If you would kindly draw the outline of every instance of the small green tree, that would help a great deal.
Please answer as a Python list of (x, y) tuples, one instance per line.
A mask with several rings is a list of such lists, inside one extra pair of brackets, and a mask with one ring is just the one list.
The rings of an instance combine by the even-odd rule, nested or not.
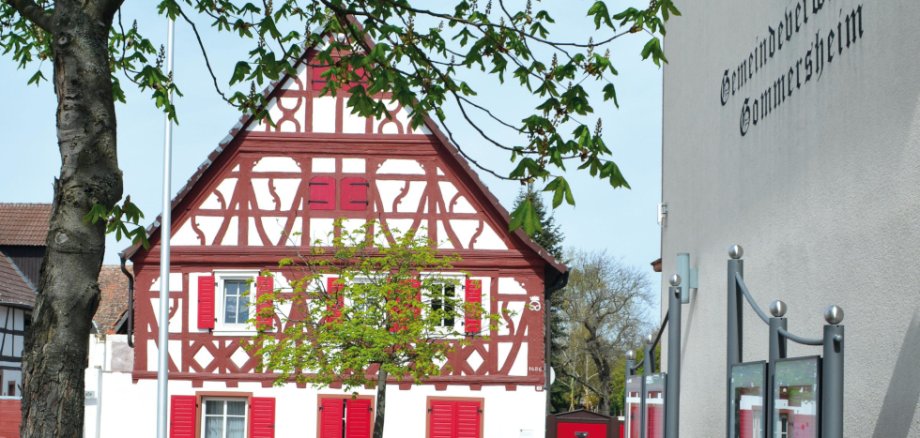
[(280, 374), (275, 384), (282, 384), (291, 379), (323, 387), (338, 382), (347, 390), (360, 387), (376, 387), (376, 399), (373, 438), (382, 438), (384, 428), (386, 391), (388, 378), (418, 383), (428, 377), (440, 375), (447, 355), (459, 345), (468, 343), (472, 335), (478, 335), (490, 326), (468, 324), (460, 331), (455, 321), (470, 315), (495, 323), (498, 319), (487, 315), (480, 304), (466, 302), (460, 297), (457, 276), (448, 273), (457, 257), (439, 255), (435, 246), (426, 238), (413, 234), (374, 232), (373, 222), (349, 233), (341, 229), (332, 239), (331, 247), (316, 241), (310, 254), (282, 260), (280, 264), (294, 273), (290, 291), (277, 291), (257, 298), (261, 309), (253, 322), (258, 327), (261, 319), (274, 314), (280, 315), (281, 331), (262, 330), (255, 343), (263, 368)]

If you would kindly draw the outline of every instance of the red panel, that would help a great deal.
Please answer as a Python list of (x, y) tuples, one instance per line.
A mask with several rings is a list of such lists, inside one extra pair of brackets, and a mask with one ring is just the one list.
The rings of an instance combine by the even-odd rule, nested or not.
[(738, 419), (739, 435), (740, 438), (754, 438), (753, 427), (753, 411), (749, 410), (740, 410)]
[(215, 281), (213, 276), (200, 276), (198, 280), (198, 329), (213, 329), (215, 325)]
[(345, 438), (371, 438), (372, 419), (371, 415), (372, 411), (370, 399), (347, 399), (345, 402), (346, 409), (345, 410)]
[(0, 437), (15, 438), (19, 438), (21, 419), (21, 403), (19, 399), (8, 399), (0, 399)]
[(663, 430), (664, 426), (663, 411), (663, 407), (660, 405), (648, 405), (647, 408), (648, 414), (647, 423), (648, 427), (647, 438), (664, 438)]
[(334, 306), (327, 306), (327, 311), (331, 313), (330, 318), (326, 321), (334, 321), (341, 317), (341, 310), (344, 306), (344, 296), (339, 292), (343, 289), (344, 285), (338, 282), (338, 277), (329, 277), (327, 280), (327, 293), (332, 296), (335, 297), (336, 301)]
[(320, 401), (320, 413), (319, 438), (342, 438), (343, 430), (344, 404), (344, 400), (340, 398), (322, 398)]
[(557, 438), (578, 438), (577, 432), (587, 432), (587, 438), (607, 438), (607, 425), (602, 423), (557, 423)]
[(273, 290), (273, 278), (269, 276), (261, 276), (257, 278), (257, 306), (256, 327), (260, 330), (271, 330), (273, 325), (273, 304), (271, 300), (263, 301), (261, 299), (263, 295), (271, 294)]
[(369, 184), (365, 178), (357, 177), (347, 177), (341, 179), (341, 196), (340, 207), (342, 210), (357, 211), (363, 211), (368, 209), (368, 196), (367, 196)]
[(318, 176), (311, 179), (309, 183), (309, 208), (313, 210), (331, 210), (335, 209), (335, 178), (327, 176)]
[(274, 438), (275, 434), (275, 398), (269, 397), (252, 397), (250, 407), (250, 438)]
[(630, 438), (640, 438), (641, 421), (639, 409), (641, 407), (637, 404), (631, 404), (630, 407), (630, 428), (629, 426)]
[(481, 420), (482, 414), (480, 401), (454, 401), (432, 400), (429, 405), (429, 421), (428, 426), (429, 438), (480, 438)]
[[(466, 282), (465, 295), (465, 300), (468, 306), (465, 317), (465, 332), (468, 334), (478, 334), (482, 329), (481, 322), (480, 309), (476, 304), (481, 305), (482, 299), (482, 289), (481, 280), (472, 280), (468, 279)], [(473, 309), (474, 305), (477, 309)]]
[(196, 438), (197, 396), (175, 395), (171, 396), (170, 413), (170, 423), (169, 434), (170, 438)]

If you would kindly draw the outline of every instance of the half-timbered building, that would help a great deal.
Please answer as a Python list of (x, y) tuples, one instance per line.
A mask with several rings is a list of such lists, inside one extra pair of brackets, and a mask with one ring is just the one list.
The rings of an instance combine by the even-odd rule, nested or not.
[(0, 203), (0, 397), (20, 398), (22, 381), (21, 366), (25, 332), (30, 323), (45, 245), (51, 208), (51, 204), (27, 203)]
[[(508, 214), (431, 120), (416, 128), (410, 126), (405, 108), (389, 103), (390, 118), (378, 119), (355, 116), (346, 105), (347, 92), (321, 96), (323, 67), (311, 64), (309, 51), (294, 75), (286, 76), (267, 92), (272, 123), (245, 116), (179, 192), (172, 205), (171, 266), (169, 285), (168, 345), (158, 345), (159, 274), (161, 230), (153, 228), (150, 249), (128, 249), (136, 278), (134, 361), (131, 384), (123, 388), (126, 401), (103, 406), (103, 436), (110, 421), (129, 421), (152, 431), (158, 355), (161, 348), (169, 352), (170, 433), (172, 437), (273, 437), (363, 438), (371, 436), (374, 390), (359, 389), (355, 396), (336, 385), (323, 389), (293, 382), (274, 387), (275, 374), (258, 371), (259, 359), (243, 347), (257, 332), (247, 321), (255, 310), (249, 288), (288, 290), (290, 279), (277, 262), (329, 237), (337, 218), (346, 230), (373, 221), (385, 230), (424, 232), (443, 254), (460, 255), (453, 274), (461, 277), (458, 296), (481, 303), (488, 312), (504, 315), (496, 328), (482, 323), (484, 333), (448, 355), (441, 374), (419, 384), (391, 381), (387, 394), (386, 437), (476, 438), (538, 437), (544, 435), (548, 373), (545, 344), (546, 296), (564, 285), (567, 270), (521, 232), (508, 232)], [(255, 281), (263, 270), (273, 272), (269, 281)], [(454, 324), (481, 324), (460, 317)]]

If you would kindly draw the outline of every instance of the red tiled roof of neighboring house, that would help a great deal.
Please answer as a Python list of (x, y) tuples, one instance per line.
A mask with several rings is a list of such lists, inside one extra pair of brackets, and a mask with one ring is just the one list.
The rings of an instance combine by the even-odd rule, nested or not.
[(34, 306), (36, 292), (34, 287), (9, 257), (0, 253), (0, 304), (8, 304), (25, 306), (30, 308)]
[(46, 238), (48, 232), (51, 210), (51, 204), (35, 203), (0, 203), (0, 245), (35, 246), (45, 246)]
[(93, 318), (100, 332), (110, 334), (115, 332), (118, 324), (128, 309), (128, 300), (127, 296), (128, 282), (127, 278), (118, 265), (103, 265), (100, 271), (98, 281), (101, 294), (99, 306)]

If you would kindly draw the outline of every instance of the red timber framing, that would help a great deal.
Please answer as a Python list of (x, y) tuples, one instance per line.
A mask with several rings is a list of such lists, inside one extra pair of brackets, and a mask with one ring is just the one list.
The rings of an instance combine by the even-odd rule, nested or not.
[[(303, 85), (311, 68), (300, 68), (307, 73), (286, 77), (266, 93), (275, 104), (274, 128), (246, 116), (210, 156), (173, 201), (172, 272), (181, 276), (181, 282), (170, 281), (170, 379), (190, 380), (197, 388), (205, 381), (222, 381), (231, 389), (243, 381), (271, 386), (276, 375), (258, 372), (258, 360), (242, 347), (251, 340), (252, 333), (220, 333), (213, 320), (220, 315), (221, 290), (216, 278), (221, 271), (251, 272), (254, 280), (262, 270), (273, 272), (276, 282), (284, 278), (276, 262), (306, 250), (312, 237), (320, 237), (319, 226), (341, 217), (359, 222), (375, 219), (386, 231), (424, 229), (444, 254), (457, 254), (462, 260), (454, 265), (456, 271), (468, 273), (470, 289), (481, 288), (483, 306), (491, 313), (503, 315), (495, 328), (480, 322), (483, 336), (455, 350), (448, 358), (443, 374), (427, 381), (440, 390), (451, 384), (479, 389), (484, 385), (503, 385), (510, 390), (522, 385), (542, 387), (546, 383), (544, 342), (545, 292), (563, 286), (567, 270), (521, 232), (507, 233), (509, 216), (430, 118), (416, 132), (404, 126), (405, 116), (379, 121), (367, 120), (364, 133), (350, 133), (343, 96), (318, 98), (317, 92)], [(159, 275), (159, 228), (152, 228), (149, 249), (131, 247), (124, 253), (133, 261), (136, 278), (136, 341), (133, 379), (154, 379), (157, 349), (155, 303), (159, 293), (152, 287)], [(320, 98), (333, 110), (325, 128), (312, 125)], [(283, 330), (277, 318), (260, 321), (260, 329)], [(212, 291), (212, 301), (201, 301), (201, 291)], [(201, 316), (202, 307), (218, 315)]]

